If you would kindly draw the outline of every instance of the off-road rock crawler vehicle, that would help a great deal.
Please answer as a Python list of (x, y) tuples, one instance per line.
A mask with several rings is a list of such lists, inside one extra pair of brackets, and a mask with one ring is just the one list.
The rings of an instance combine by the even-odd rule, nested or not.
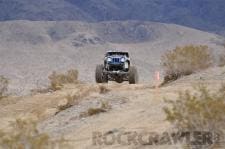
[(108, 83), (108, 81), (115, 81), (119, 83), (121, 83), (125, 81), (129, 81), (129, 84), (136, 84), (138, 81), (138, 73), (136, 67), (132, 66), (130, 60), (129, 53), (127, 52), (107, 52), (104, 58), (104, 64), (98, 65), (97, 64), (95, 76), (97, 84), (98, 83)]

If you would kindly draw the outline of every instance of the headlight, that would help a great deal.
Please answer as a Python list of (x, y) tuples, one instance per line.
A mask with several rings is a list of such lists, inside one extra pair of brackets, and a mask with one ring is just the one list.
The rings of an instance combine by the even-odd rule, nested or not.
[(125, 58), (123, 56), (120, 61), (123, 62), (125, 62)]
[(107, 60), (107, 62), (111, 62), (112, 60), (112, 58), (108, 57)]

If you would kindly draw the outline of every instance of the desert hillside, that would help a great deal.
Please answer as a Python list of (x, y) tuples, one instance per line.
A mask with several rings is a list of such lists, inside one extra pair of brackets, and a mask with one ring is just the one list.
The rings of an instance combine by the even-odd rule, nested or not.
[(102, 59), (105, 52), (109, 50), (124, 50), (130, 52), (133, 64), (137, 66), (139, 73), (141, 83), (151, 82), (154, 78), (155, 71), (161, 71), (160, 64), (161, 55), (166, 51), (180, 45), (193, 44), (200, 44), (207, 45), (211, 48), (216, 56), (223, 51), (223, 46), (224, 38), (220, 36), (181, 26), (172, 24), (167, 24), (150, 22), (130, 21), (118, 21), (94, 23), (89, 23), (69, 21), (54, 22), (54, 21), (9, 21), (0, 23), (0, 74), (10, 78), (10, 92), (20, 94), (28, 94), (31, 89), (39, 88), (48, 85), (48, 75), (53, 71), (57, 71), (61, 72), (73, 68), (79, 70), (80, 75), (80, 80), (91, 83), (94, 83), (94, 74), (96, 65), (102, 63)]

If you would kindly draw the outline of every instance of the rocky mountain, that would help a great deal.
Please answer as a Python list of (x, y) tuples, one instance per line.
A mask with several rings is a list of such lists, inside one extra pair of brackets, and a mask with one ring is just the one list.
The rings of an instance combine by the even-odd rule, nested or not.
[(95, 21), (127, 20), (155, 21), (160, 22), (177, 24), (191, 27), (203, 30), (215, 32), (225, 36), (225, 18), (224, 20), (225, 12), (225, 0), (140, 0), (72, 0), (5, 0), (0, 0), (0, 21), (11, 20), (76, 20), (92, 22)]

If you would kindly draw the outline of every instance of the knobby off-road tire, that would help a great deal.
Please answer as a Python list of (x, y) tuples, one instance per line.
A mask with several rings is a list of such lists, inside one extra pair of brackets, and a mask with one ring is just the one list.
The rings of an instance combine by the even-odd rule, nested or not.
[(131, 66), (129, 72), (129, 84), (137, 84), (138, 82), (138, 73), (136, 67), (132, 66)]
[(95, 74), (96, 82), (97, 83), (108, 83), (108, 79), (106, 75), (103, 74), (104, 66), (102, 65), (97, 65)]

